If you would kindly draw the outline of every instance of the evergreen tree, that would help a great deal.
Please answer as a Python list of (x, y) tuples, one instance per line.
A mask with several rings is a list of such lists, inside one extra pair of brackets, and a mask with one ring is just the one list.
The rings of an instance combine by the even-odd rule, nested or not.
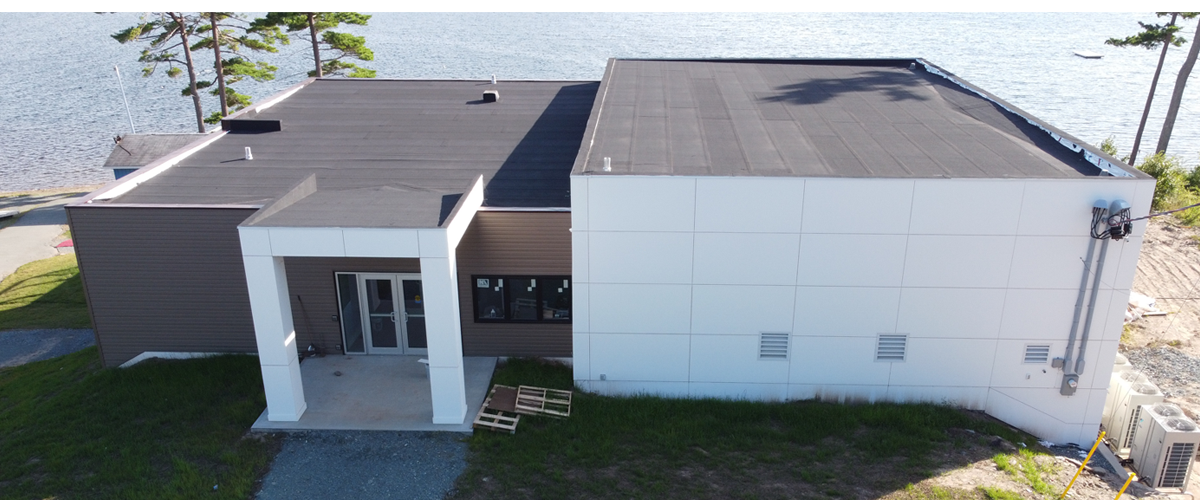
[[(360, 67), (346, 58), (368, 61), (373, 60), (373, 52), (365, 46), (365, 38), (347, 33), (329, 31), (343, 24), (352, 25), (366, 25), (371, 16), (352, 12), (273, 12), (264, 17), (255, 20), (251, 29), (268, 29), (285, 27), (287, 31), (311, 42), (315, 70), (309, 72), (309, 76), (317, 77), (343, 75), (353, 78), (373, 78), (377, 73), (373, 70)], [(322, 58), (322, 48), (326, 57)], [(307, 31), (307, 35), (298, 35)]]
[[(1200, 31), (1200, 21), (1198, 21), (1196, 34), (1191, 47), (1177, 77), (1172, 97), (1156, 149), (1156, 152), (1165, 153), (1181, 103), (1186, 83), (1200, 53)], [(1192, 19), (1198, 16), (1200, 12), (1178, 13), (1183, 19)]]
[(1148, 117), (1158, 81), (1169, 46), (1180, 46), (1187, 41), (1174, 35), (1181, 27), (1174, 25), (1179, 13), (1161, 13), (1157, 16), (1162, 17), (1169, 14), (1172, 20), (1165, 25), (1154, 25), (1138, 22), (1143, 31), (1135, 35), (1124, 38), (1110, 38), (1105, 43), (1113, 46), (1122, 47), (1136, 46), (1152, 50), (1156, 48), (1161, 44), (1162, 48), (1159, 59), (1151, 84), (1145, 107), (1136, 133), (1129, 159), (1130, 164), (1135, 164), (1141, 140)]
[[(168, 64), (167, 77), (176, 78), (184, 72), (177, 64), (186, 69), (189, 80), (189, 85), (183, 94), (192, 96), (199, 133), (205, 132), (205, 125), (200, 98), (198, 92), (199, 85), (196, 75), (196, 68), (192, 53), (191, 38), (196, 32), (202, 20), (196, 15), (186, 15), (180, 12), (160, 12), (144, 15), (138, 24), (112, 35), (114, 39), (123, 44), (134, 42), (143, 42), (147, 43), (138, 60), (144, 64), (142, 73), (144, 78), (154, 74), (160, 64)], [(183, 59), (179, 59), (181, 51)]]
[[(208, 23), (198, 27), (196, 32), (208, 34), (191, 46), (193, 50), (212, 49), (214, 56), (215, 80), (198, 82), (198, 89), (207, 88), (216, 83), (217, 88), (209, 90), (211, 94), (218, 97), (222, 111), (212, 113), (204, 122), (215, 124), (232, 111), (236, 112), (251, 104), (250, 97), (235, 91), (230, 86), (248, 77), (260, 82), (274, 79), (277, 67), (262, 61), (253, 61), (244, 54), (246, 50), (258, 52), (277, 52), (274, 42), (289, 43), (288, 37), (277, 28), (266, 27), (251, 29), (251, 24), (236, 14), (219, 12), (204, 13), (204, 19)], [(235, 57), (224, 60), (222, 50)]]

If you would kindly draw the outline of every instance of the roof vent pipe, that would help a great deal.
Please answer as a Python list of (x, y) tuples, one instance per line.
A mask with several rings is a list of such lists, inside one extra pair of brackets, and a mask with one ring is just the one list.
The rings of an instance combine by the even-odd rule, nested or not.
[(253, 157), (252, 152), (250, 147), (245, 147), (245, 151), (244, 158), (247, 161), (253, 160)]
[(494, 73), (491, 77), (491, 84), (493, 84), (493, 85), (497, 84), (497, 80), (495, 75)]
[(609, 157), (604, 157), (603, 160), (603, 171), (606, 172), (611, 172), (611, 158)]

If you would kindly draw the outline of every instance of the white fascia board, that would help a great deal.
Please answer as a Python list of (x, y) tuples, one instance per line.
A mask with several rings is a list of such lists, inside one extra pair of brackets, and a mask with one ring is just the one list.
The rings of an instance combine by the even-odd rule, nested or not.
[(428, 246), (434, 249), (445, 248), (445, 229), (383, 228), (276, 227), (249, 227), (243, 226), (239, 228), (243, 255), (267, 255), (277, 257), (357, 257), (380, 258), (417, 258), (421, 256), (421, 233), (431, 231), (438, 234), (425, 237)]
[(448, 221), (444, 225), (447, 235), (448, 250), (456, 248), (461, 240), (475, 215), (482, 208), (484, 180), (482, 176), (478, 176), (470, 188), (464, 195), (457, 207), (451, 214)]
[(170, 157), (161, 159), (150, 164), (149, 168), (141, 167), (144, 171), (139, 171), (123, 178), (112, 188), (92, 198), (89, 202), (112, 199), (127, 193), (141, 184), (155, 177), (189, 156), (202, 149), (227, 134), (223, 131), (211, 133), (211, 137), (193, 145), (181, 153)]
[(341, 228), (273, 227), (268, 230), (273, 256), (312, 257), (342, 257), (346, 256), (343, 234)]
[(272, 252), (270, 240), (269, 229), (265, 228), (251, 227), (238, 227), (239, 237), (243, 256), (271, 256)]
[(372, 228), (346, 228), (341, 230), (343, 236), (345, 256), (350, 257), (412, 258), (420, 257), (420, 248), (418, 230), (414, 229)]

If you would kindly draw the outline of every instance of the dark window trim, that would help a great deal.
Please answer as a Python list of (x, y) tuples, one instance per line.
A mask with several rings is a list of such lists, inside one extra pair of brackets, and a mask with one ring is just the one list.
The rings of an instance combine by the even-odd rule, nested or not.
[[(573, 280), (570, 275), (529, 275), (507, 274), (480, 274), (470, 276), (470, 285), (472, 292), (472, 301), (471, 305), (473, 321), (477, 323), (502, 324), (571, 324), (574, 312), (573, 305), (573, 291), (572, 295), (572, 303), (569, 309), (570, 313), (568, 319), (545, 319), (539, 314), (537, 319), (507, 319), (512, 313), (509, 309), (508, 300), (505, 300), (505, 319), (479, 318), (479, 302), (477, 280), (481, 278), (490, 279), (537, 279), (539, 283), (543, 280), (567, 280), (573, 285)], [(539, 285), (536, 289), (539, 312), (543, 303), (542, 296), (543, 287)]]

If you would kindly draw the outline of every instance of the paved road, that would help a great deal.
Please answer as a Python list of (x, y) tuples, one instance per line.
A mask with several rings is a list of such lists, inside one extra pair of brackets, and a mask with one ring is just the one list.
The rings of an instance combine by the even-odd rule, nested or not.
[[(16, 222), (0, 230), (0, 280), (11, 274), (22, 265), (35, 261), (59, 255), (60, 251), (53, 246), (54, 240), (64, 232), (63, 225), (67, 223), (64, 205), (74, 200), (78, 193), (64, 193), (57, 195), (4, 198), (0, 198), (0, 210), (17, 210), (25, 213)], [(1, 225), (6, 221), (0, 221)]]
[(357, 499), (442, 499), (466, 466), (467, 445), (464, 434), (447, 432), (323, 431), (288, 432), (280, 453), (276, 456), (257, 496), (258, 500), (286, 500), (350, 498)]

